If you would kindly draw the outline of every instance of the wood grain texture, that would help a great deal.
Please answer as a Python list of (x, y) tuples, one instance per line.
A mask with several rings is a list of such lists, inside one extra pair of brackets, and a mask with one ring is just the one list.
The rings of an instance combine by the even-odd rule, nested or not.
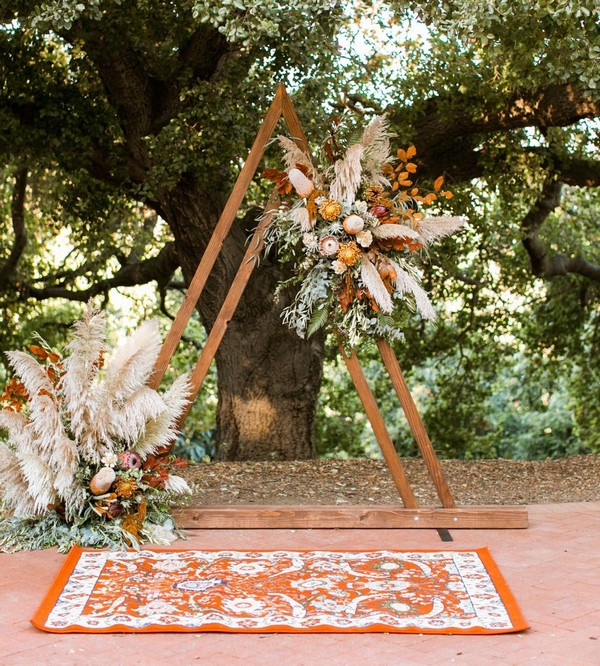
[(439, 498), (445, 508), (452, 508), (456, 506), (455, 502), (429, 437), (423, 424), (396, 357), (391, 347), (387, 341), (380, 339), (377, 343), (382, 358), (400, 402), (405, 415), (434, 485)]
[(221, 342), (227, 330), (229, 322), (233, 316), (250, 277), (258, 261), (264, 245), (264, 232), (277, 212), (278, 203), (274, 203), (272, 209), (266, 212), (256, 228), (247, 248), (246, 252), (226, 297), (198, 359), (190, 378), (191, 390), (190, 399), (186, 408), (179, 419), (178, 428), (181, 428), (197, 394), (200, 389)]
[(345, 362), (367, 416), (370, 422), (386, 463), (406, 508), (416, 508), (418, 504), (409, 483), (375, 400), (363, 372), (355, 352), (352, 349), (348, 355), (340, 343), (340, 352)]
[(311, 528), (382, 529), (391, 528), (434, 529), (438, 528), (455, 529), (519, 529), (528, 527), (528, 513), (526, 507), (516, 506), (484, 506), (449, 509), (441, 508), (424, 508), (409, 509), (387, 505), (369, 506), (329, 506), (323, 505), (303, 506), (251, 505), (211, 505), (213, 506), (178, 509), (174, 514), (178, 527), (185, 529), (214, 529)]
[(222, 247), (223, 243), (229, 232), (248, 188), (263, 156), (265, 149), (282, 114), (282, 100), (285, 90), (280, 86), (258, 132), (256, 138), (234, 186), (196, 271), (189, 285), (185, 296), (168, 333), (154, 367), (148, 386), (156, 390), (160, 384), (175, 350), (182, 336)]

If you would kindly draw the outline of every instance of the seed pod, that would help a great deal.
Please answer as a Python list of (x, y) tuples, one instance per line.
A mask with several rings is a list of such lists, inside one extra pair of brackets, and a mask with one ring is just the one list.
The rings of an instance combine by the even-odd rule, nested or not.
[(113, 468), (107, 467), (103, 467), (92, 478), (89, 485), (91, 492), (95, 495), (102, 495), (108, 491), (116, 478), (116, 474)]

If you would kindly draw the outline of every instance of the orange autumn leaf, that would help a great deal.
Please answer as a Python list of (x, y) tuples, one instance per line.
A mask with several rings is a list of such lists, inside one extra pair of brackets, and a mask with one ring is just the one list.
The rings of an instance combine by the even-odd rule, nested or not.
[(405, 187), (409, 187), (413, 185), (413, 181), (409, 180), (400, 180), (402, 181), (398, 181), (401, 186)]
[(41, 360), (45, 360), (48, 356), (48, 354), (45, 349), (37, 345), (32, 344), (28, 347), (32, 354)]
[(48, 357), (51, 363), (56, 364), (60, 361), (61, 357), (60, 355), (54, 352), (49, 352)]
[(407, 179), (409, 176), (409, 172), (405, 170), (399, 173), (398, 172), (397, 179), (400, 180), (398, 181)]
[(398, 149), (397, 151), (397, 155), (400, 160), (404, 162), (406, 162), (409, 158), (406, 150), (401, 149)]
[(444, 183), (444, 176), (440, 176), (435, 180), (434, 184), (434, 188), (435, 192), (438, 192), (441, 188)]
[(394, 182), (392, 186), (392, 191), (394, 191), (398, 190), (399, 186), (399, 184), (398, 182)]
[(443, 196), (447, 199), (452, 199), (454, 195), (453, 194), (452, 192), (448, 191), (445, 191), (441, 192), (442, 197)]
[(414, 188), (410, 191), (410, 195), (414, 197), (415, 196), (418, 194), (419, 190), (418, 188)]
[(352, 295), (348, 293), (345, 289), (344, 291), (340, 292), (338, 296), (341, 308), (343, 313), (347, 312), (348, 309), (353, 300)]
[(406, 155), (408, 159), (410, 159), (416, 155), (417, 153), (416, 147), (414, 145), (410, 145), (406, 151)]
[(291, 193), (292, 189), (292, 185), (289, 180), (287, 172), (276, 169), (268, 168), (261, 173), (261, 177), (265, 178), (276, 183), (276, 189), (277, 193), (284, 195)]
[(415, 173), (417, 170), (417, 165), (411, 162), (408, 162), (405, 166), (406, 171), (407, 171), (410, 173)]

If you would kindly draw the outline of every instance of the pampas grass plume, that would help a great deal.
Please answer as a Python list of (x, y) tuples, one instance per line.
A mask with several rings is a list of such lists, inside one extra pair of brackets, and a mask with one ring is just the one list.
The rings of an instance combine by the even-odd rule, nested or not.
[(370, 230), (374, 236), (381, 239), (406, 238), (419, 238), (419, 232), (407, 226), (398, 224), (382, 224)]
[(424, 245), (428, 245), (437, 240), (454, 233), (462, 228), (466, 225), (467, 221), (466, 217), (456, 216), (441, 216), (437, 217), (431, 217), (422, 219), (418, 225), (419, 237)]
[(377, 270), (365, 254), (361, 259), (361, 278), (364, 285), (380, 308), (385, 313), (391, 313), (393, 310), (393, 303), (391, 297), (384, 284)]

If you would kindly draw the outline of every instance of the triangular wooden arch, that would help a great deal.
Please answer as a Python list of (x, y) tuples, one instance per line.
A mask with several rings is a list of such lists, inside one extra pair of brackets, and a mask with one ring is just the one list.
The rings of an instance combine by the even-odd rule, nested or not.
[[(438, 459), (420, 417), (392, 348), (385, 340), (379, 340), (378, 347), (441, 503), (441, 507), (419, 507), (355, 352), (340, 349), (404, 506), (231, 506), (227, 505), (195, 507), (181, 510), (176, 514), (179, 525), (186, 528), (316, 528), (320, 527), (365, 528), (518, 528), (527, 527), (527, 510), (522, 507), (477, 506), (457, 508)], [(149, 385), (156, 389), (159, 385), (204, 287), (277, 124), (282, 116), (295, 142), (308, 153), (309, 149), (301, 124), (284, 86), (280, 85), (255, 140), (163, 345)], [(277, 206), (270, 205), (257, 227), (223, 304), (191, 375), (194, 399), (200, 389), (249, 279), (263, 246), (263, 233), (274, 215)], [(187, 411), (181, 418), (180, 426), (187, 415)]]

